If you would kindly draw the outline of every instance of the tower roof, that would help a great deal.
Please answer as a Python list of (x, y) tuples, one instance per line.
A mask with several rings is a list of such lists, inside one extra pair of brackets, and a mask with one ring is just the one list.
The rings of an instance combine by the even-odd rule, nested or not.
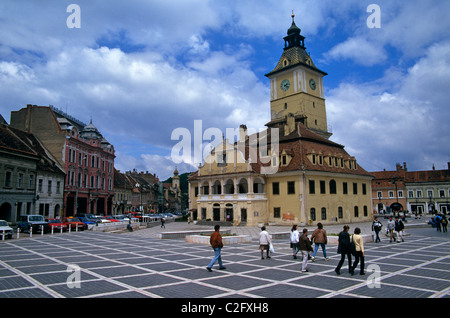
[(301, 35), (301, 29), (296, 26), (294, 19), (295, 15), (292, 13), (292, 23), (290, 27), (287, 31), (287, 36), (284, 37), (285, 43), (284, 51), (278, 63), (274, 69), (270, 72), (265, 75), (265, 76), (269, 77), (279, 72), (301, 65), (311, 69), (324, 75), (328, 74), (319, 69), (315, 66), (304, 45), (304, 41), (305, 37)]
[(80, 134), (82, 138), (89, 139), (99, 139), (103, 138), (103, 137), (96, 127), (93, 124), (91, 119), (89, 124), (84, 127)]

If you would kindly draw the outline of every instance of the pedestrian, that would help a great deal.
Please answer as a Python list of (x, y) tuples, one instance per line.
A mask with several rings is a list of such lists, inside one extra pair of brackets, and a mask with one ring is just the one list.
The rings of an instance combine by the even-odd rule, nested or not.
[(351, 262), (352, 260), (351, 255), (350, 236), (348, 233), (349, 229), (349, 225), (344, 225), (343, 229), (344, 230), (339, 233), (338, 240), (338, 248), (337, 253), (341, 253), (341, 258), (336, 268), (335, 267), (335, 271), (339, 276), (340, 274), (340, 270), (345, 260), (346, 255), (348, 259), (349, 272), (351, 272)]
[(389, 234), (390, 239), (390, 243), (392, 243), (392, 240), (396, 241), (396, 239), (394, 233), (395, 226), (395, 222), (392, 218), (390, 215), (389, 220), (387, 223), (387, 230)]
[(299, 241), (299, 250), (301, 251), (302, 257), (302, 267), (301, 271), (304, 272), (308, 272), (307, 267), (308, 255), (309, 257), (309, 252), (313, 250), (311, 244), (311, 242), (307, 235), (308, 230), (305, 227), (303, 230), (303, 234), (300, 236)]
[(382, 224), (378, 219), (378, 217), (375, 217), (375, 219), (372, 224), (372, 231), (375, 231), (376, 236), (375, 243), (380, 242), (380, 239), (379, 234), (381, 230), (383, 225)]
[(264, 225), (261, 229), (259, 240), (261, 253), (261, 259), (264, 259), (264, 255), (263, 254), (265, 249), (266, 253), (266, 258), (268, 259), (272, 258), (269, 255), (269, 249), (271, 242), (270, 236), (266, 229)]
[(220, 226), (218, 224), (214, 227), (215, 231), (210, 237), (210, 244), (214, 251), (214, 257), (206, 268), (209, 272), (212, 272), (212, 267), (215, 263), (217, 260), (219, 264), (219, 270), (223, 270), (227, 268), (223, 266), (221, 255), (221, 249), (223, 248), (222, 237), (220, 233), (219, 234)]
[(447, 232), (447, 227), (448, 221), (445, 215), (443, 215), (442, 218), (441, 222), (442, 226), (442, 232)]
[(435, 221), (438, 233), (439, 232), (441, 232), (441, 228), (442, 218), (439, 214), (437, 214), (434, 219), (435, 219)]
[(355, 260), (352, 267), (351, 272), (352, 276), (354, 273), (354, 271), (360, 261), (361, 261), (360, 266), (360, 275), (365, 275), (364, 266), (364, 248), (363, 239), (361, 235), (360, 236), (361, 231), (360, 228), (355, 228), (354, 233), (352, 236), (352, 239), (355, 245), (356, 252), (355, 255)]
[(326, 231), (323, 227), (322, 223), (319, 222), (317, 225), (318, 228), (314, 230), (312, 235), (311, 238), (311, 242), (314, 242), (315, 246), (314, 248), (314, 252), (312, 256), (312, 261), (315, 262), (315, 257), (319, 247), (319, 245), (322, 249), (325, 260), (328, 261), (329, 259), (326, 252), (327, 236)]
[(297, 259), (297, 254), (299, 250), (299, 241), (300, 233), (298, 232), (297, 225), (293, 225), (290, 235), (290, 245), (292, 249), (294, 259)]
[(163, 228), (164, 227), (165, 229), (165, 219), (163, 218), (161, 218), (161, 228)]
[(404, 224), (402, 220), (397, 216), (395, 219), (395, 226), (394, 228), (397, 234), (397, 242), (400, 243), (400, 239), (401, 237), (401, 241), (404, 242), (403, 236)]

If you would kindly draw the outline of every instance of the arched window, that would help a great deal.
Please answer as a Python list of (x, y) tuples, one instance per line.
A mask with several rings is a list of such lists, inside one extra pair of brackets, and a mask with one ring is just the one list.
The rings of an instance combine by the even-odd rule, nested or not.
[(321, 210), (321, 218), (322, 220), (326, 220), (327, 218), (326, 212), (326, 208), (324, 207), (322, 207)]
[(239, 180), (238, 189), (238, 193), (248, 193), (248, 185), (247, 180), (246, 178), (242, 178)]
[(234, 185), (233, 180), (229, 179), (228, 179), (225, 185), (224, 193), (227, 194), (234, 194)]
[(336, 182), (333, 178), (331, 181), (330, 179), (329, 186), (330, 190), (330, 194), (335, 194), (337, 193), (336, 188)]
[(310, 211), (310, 219), (313, 221), (317, 220), (316, 219), (316, 215), (315, 208), (311, 208)]

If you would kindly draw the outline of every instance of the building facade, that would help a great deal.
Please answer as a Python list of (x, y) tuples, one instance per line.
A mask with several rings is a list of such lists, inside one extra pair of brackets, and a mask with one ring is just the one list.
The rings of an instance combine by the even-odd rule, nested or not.
[(371, 181), (372, 176), (357, 164), (356, 159), (345, 151), (343, 146), (329, 140), (331, 134), (328, 129), (324, 93), (323, 78), (326, 74), (315, 66), (304, 45), (304, 39), (292, 16), (292, 24), (284, 38), (285, 42), (284, 52), (275, 68), (266, 75), (270, 81), (271, 101), (271, 120), (266, 125), (268, 130), (257, 133), (247, 129), (246, 125), (241, 125), (236, 140), (224, 139), (222, 143), (213, 149), (198, 170), (189, 176), (189, 208), (194, 220), (229, 221), (236, 225), (241, 224), (254, 225), (263, 223), (286, 224), (343, 223), (364, 221), (372, 219)]
[(76, 119), (53, 107), (30, 105), (26, 107), (11, 113), (11, 126), (37, 136), (44, 146), (64, 169), (66, 176), (64, 184), (64, 197), (63, 216), (72, 216), (78, 213), (87, 213), (103, 215), (112, 213), (112, 204), (114, 193), (114, 148), (101, 134), (92, 123), (87, 125)]
[(34, 135), (22, 131), (11, 127), (6, 124), (0, 124), (0, 218), (9, 222), (16, 222), (21, 215), (32, 214), (39, 214), (45, 217), (53, 217), (60, 216), (63, 205), (63, 189), (65, 174), (62, 168)]
[(380, 213), (388, 213), (400, 211), (410, 212), (414, 214), (440, 213), (447, 214), (450, 210), (450, 163), (448, 163), (448, 169), (440, 170), (435, 169), (419, 171), (408, 171), (406, 163), (402, 165), (397, 163), (395, 171), (381, 171), (371, 172), (374, 177), (372, 181), (372, 199), (375, 212)]

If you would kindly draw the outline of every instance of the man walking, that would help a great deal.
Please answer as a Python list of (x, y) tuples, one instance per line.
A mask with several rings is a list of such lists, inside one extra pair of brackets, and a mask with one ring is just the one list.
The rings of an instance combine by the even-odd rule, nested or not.
[(341, 258), (336, 268), (335, 269), (336, 274), (340, 275), (340, 270), (345, 260), (346, 255), (348, 259), (349, 274), (350, 273), (351, 273), (352, 260), (351, 253), (350, 236), (348, 233), (349, 229), (349, 225), (345, 225), (342, 229), (344, 230), (339, 233), (338, 242), (338, 248), (337, 253), (341, 254)]
[(400, 243), (400, 239), (401, 237), (401, 241), (404, 242), (403, 235), (404, 225), (402, 220), (397, 216), (395, 219), (395, 226), (394, 228), (397, 233), (397, 242)]
[(211, 247), (214, 249), (214, 256), (210, 263), (206, 268), (209, 272), (212, 272), (212, 266), (216, 263), (214, 262), (218, 261), (220, 270), (226, 269), (223, 265), (221, 257), (221, 250), (223, 246), (221, 233), (219, 233), (220, 227), (220, 225), (215, 225), (215, 232), (211, 235), (210, 240)]
[(301, 251), (302, 257), (302, 267), (301, 271), (304, 272), (308, 272), (307, 267), (307, 263), (310, 250), (311, 251), (313, 251), (311, 244), (311, 242), (308, 237), (307, 234), (308, 231), (305, 227), (303, 230), (303, 234), (300, 236), (299, 241), (299, 250)]
[(372, 231), (375, 231), (376, 236), (375, 243), (380, 242), (379, 232), (380, 232), (382, 228), (382, 224), (378, 219), (378, 217), (376, 217), (372, 224)]

